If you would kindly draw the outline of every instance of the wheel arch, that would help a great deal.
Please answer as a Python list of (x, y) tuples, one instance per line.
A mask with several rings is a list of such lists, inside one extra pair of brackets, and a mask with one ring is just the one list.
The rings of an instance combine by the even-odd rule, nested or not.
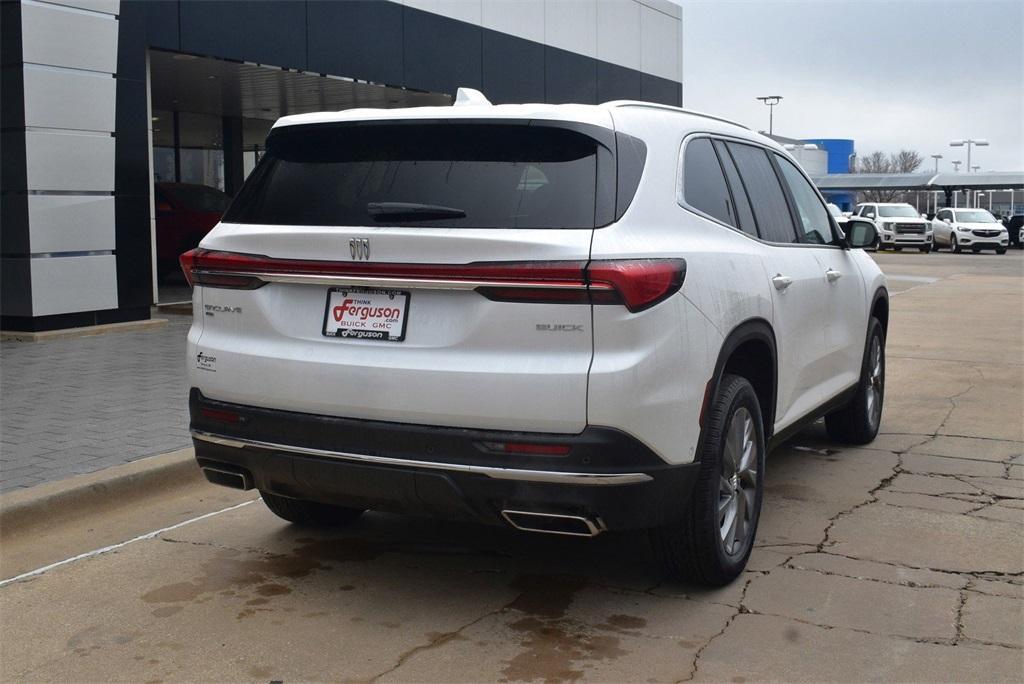
[(883, 337), (887, 337), (889, 316), (889, 293), (885, 287), (879, 287), (875, 292), (872, 299), (869, 317), (878, 318), (882, 326), (883, 332)]
[(727, 335), (720, 348), (712, 378), (708, 381), (700, 414), (701, 431), (696, 454), (702, 453), (705, 438), (704, 417), (710, 403), (720, 387), (723, 376), (728, 372), (744, 377), (752, 384), (760, 402), (766, 445), (772, 436), (777, 398), (778, 374), (777, 347), (773, 328), (767, 320), (760, 318), (753, 318), (740, 323)]

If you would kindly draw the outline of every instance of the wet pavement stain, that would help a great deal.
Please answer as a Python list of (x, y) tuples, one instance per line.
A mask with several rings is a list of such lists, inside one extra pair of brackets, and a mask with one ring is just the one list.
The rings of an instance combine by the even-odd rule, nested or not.
[[(588, 585), (585, 579), (577, 577), (525, 575), (515, 579), (510, 586), (522, 592), (508, 607), (526, 615), (509, 624), (510, 629), (521, 634), (521, 652), (506, 662), (502, 672), (502, 682), (542, 681), (546, 684), (558, 684), (583, 678), (585, 667), (577, 664), (588, 661), (613, 659), (626, 655), (617, 636), (593, 633), (595, 629), (618, 629), (610, 617), (608, 625), (594, 627), (566, 617), (566, 613), (577, 593)], [(612, 616), (621, 624), (638, 625), (647, 621), (629, 616)]]
[(634, 630), (641, 629), (647, 625), (647, 620), (642, 618), (628, 615), (613, 615), (608, 618), (607, 622), (612, 626), (616, 628), (628, 630)]
[(328, 570), (339, 564), (374, 560), (389, 549), (379, 543), (358, 537), (340, 538), (303, 538), (295, 542), (299, 544), (288, 554), (267, 553), (261, 556), (240, 557), (240, 552), (232, 549), (222, 549), (212, 558), (200, 564), (201, 574), (187, 581), (172, 583), (151, 590), (139, 596), (143, 602), (153, 604), (166, 604), (152, 612), (156, 617), (168, 617), (182, 610), (185, 605), (202, 603), (218, 596), (229, 600), (234, 599), (248, 606), (237, 614), (239, 620), (271, 609), (254, 607), (267, 604), (268, 599), (289, 594), (294, 590), (283, 581), (305, 578), (313, 572)]

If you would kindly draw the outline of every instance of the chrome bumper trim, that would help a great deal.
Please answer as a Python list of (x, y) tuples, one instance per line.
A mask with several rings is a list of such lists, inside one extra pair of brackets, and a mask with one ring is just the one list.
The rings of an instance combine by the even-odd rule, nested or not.
[(432, 469), (482, 475), (494, 479), (530, 482), (595, 486), (635, 484), (653, 480), (646, 473), (590, 473), (531, 470), (472, 465), (431, 462), (316, 449), (224, 436), (193, 429), (190, 433), (194, 439), (232, 448), (256, 448), (293, 453), (301, 455), (377, 465)]

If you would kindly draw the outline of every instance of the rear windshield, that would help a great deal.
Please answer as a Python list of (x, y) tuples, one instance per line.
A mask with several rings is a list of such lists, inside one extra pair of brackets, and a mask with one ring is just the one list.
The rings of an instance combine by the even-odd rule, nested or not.
[(601, 144), (585, 134), (564, 128), (522, 125), (433, 123), (429, 124), (318, 125), (278, 129), (267, 140), (267, 152), (226, 215), (225, 222), (265, 224), (345, 226), (388, 225), (479, 228), (594, 228), (599, 211), (598, 169)]

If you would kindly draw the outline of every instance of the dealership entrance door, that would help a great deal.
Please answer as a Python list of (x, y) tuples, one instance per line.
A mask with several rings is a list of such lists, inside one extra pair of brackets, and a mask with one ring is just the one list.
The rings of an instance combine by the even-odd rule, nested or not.
[(176, 265), (178, 254), (193, 248), (208, 231), (259, 160), (269, 129), (279, 116), (318, 111), (335, 111), (353, 108), (388, 108), (449, 105), (451, 95), (410, 90), (338, 77), (151, 49), (148, 54), (150, 98), (151, 164), (152, 178), (150, 224), (153, 248), (153, 301), (159, 305), (171, 305), (191, 300), (190, 290)]

